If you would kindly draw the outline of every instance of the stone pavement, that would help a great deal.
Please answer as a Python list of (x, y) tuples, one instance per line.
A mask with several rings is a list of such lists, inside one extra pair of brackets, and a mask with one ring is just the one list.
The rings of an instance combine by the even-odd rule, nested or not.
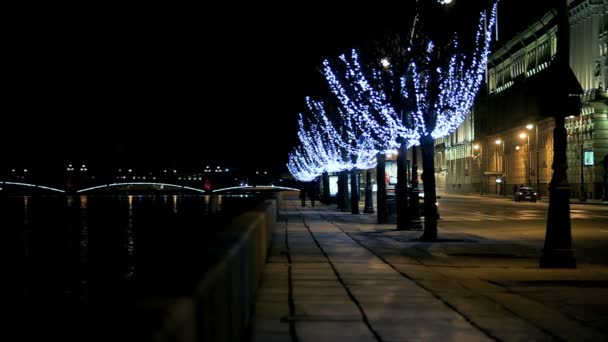
[(442, 232), (439, 222), (439, 241), (432, 243), (418, 241), (421, 231), (396, 231), (394, 225), (376, 223), (376, 216), (368, 214), (355, 215), (337, 212), (334, 205), (301, 208), (298, 198), (284, 200), (281, 219), (273, 236), (273, 242), (261, 285), (258, 291), (253, 320), (252, 341), (540, 341), (608, 341), (608, 266), (581, 264), (575, 269), (538, 269), (539, 251), (527, 246), (488, 240), (471, 234)]

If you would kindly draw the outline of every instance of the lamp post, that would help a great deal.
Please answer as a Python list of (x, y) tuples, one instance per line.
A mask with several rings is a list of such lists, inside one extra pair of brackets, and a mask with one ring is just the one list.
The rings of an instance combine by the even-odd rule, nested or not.
[(535, 149), (536, 159), (535, 163), (536, 183), (536, 190), (538, 194), (538, 199), (540, 199), (541, 195), (540, 184), (539, 163), (539, 143), (538, 124), (527, 124), (526, 127), (530, 131), (533, 127), (535, 130)]
[(586, 201), (587, 198), (586, 193), (584, 175), (584, 142), (583, 121), (583, 117), (582, 112), (579, 116), (579, 127), (578, 134), (579, 132), (580, 155), (580, 192), (579, 201)]
[[(504, 183), (504, 178), (506, 178), (505, 155), (505, 144), (504, 140), (500, 139), (498, 139), (494, 142), (498, 145), (502, 145), (501, 162), (501, 167), (502, 177), (499, 190), (498, 195), (499, 193), (500, 196), (501, 190), (505, 196), (506, 194), (506, 183)], [(498, 167), (497, 170), (495, 171), (498, 171)]]
[(520, 133), (519, 137), (523, 139), (526, 138), (527, 140), (526, 147), (527, 145), (527, 185), (530, 186), (531, 184), (531, 161), (530, 142), (529, 135), (523, 132), (521, 133)]
[(478, 151), (476, 155), (474, 156), (477, 160), (480, 174), (480, 195), (483, 195), (483, 174), (481, 166), (482, 149), (481, 145), (476, 143), (476, 144), (473, 145), (473, 149), (476, 151)]

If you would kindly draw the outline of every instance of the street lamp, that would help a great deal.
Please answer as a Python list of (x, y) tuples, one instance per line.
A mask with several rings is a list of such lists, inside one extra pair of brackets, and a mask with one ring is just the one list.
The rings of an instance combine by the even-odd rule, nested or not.
[[(497, 144), (495, 145), (502, 145), (501, 162), (501, 168), (502, 176), (501, 183), (498, 185), (503, 184), (505, 185), (500, 188), (499, 188), (499, 192), (498, 192), (500, 195), (501, 189), (505, 196), (506, 194), (506, 185), (504, 182), (504, 178), (506, 178), (505, 155), (505, 144), (504, 140), (500, 139), (496, 139), (495, 143)], [(498, 171), (498, 167), (497, 166), (496, 171)], [(498, 158), (496, 162), (498, 163)]]
[(483, 195), (483, 174), (481, 166), (482, 149), (481, 145), (477, 143), (473, 145), (473, 149), (477, 152), (474, 156), (475, 159), (477, 159), (480, 175), (480, 195)]
[(519, 137), (523, 139), (526, 138), (527, 140), (527, 185), (530, 186), (531, 184), (531, 159), (530, 150), (529, 135), (523, 132), (521, 133), (520, 133)]
[(538, 124), (527, 124), (526, 127), (530, 131), (533, 127), (535, 130), (535, 149), (536, 159), (535, 163), (536, 183), (536, 190), (538, 194), (538, 199), (540, 199), (541, 195), (540, 184), (539, 163), (539, 143)]
[(583, 117), (582, 112), (579, 116), (579, 127), (578, 131), (579, 135), (580, 155), (580, 192), (579, 201), (586, 201), (587, 198), (586, 193), (584, 175), (584, 142), (583, 121)]

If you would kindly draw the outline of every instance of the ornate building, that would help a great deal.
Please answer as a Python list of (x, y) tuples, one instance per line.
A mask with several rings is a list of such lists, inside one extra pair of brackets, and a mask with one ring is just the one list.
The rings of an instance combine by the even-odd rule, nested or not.
[(557, 70), (554, 62), (557, 52), (557, 19), (554, 10), (547, 13), (492, 54), (488, 62), (487, 89), (479, 97), (469, 117), (458, 130), (449, 136), (437, 141), (437, 173), (438, 183), (444, 178), (445, 191), (467, 193), (475, 192), (511, 195), (516, 185), (527, 184), (539, 189), (542, 196), (547, 195), (547, 187), (552, 175), (554, 120), (541, 110), (540, 102), (551, 100), (551, 88), (559, 87), (578, 94), (582, 86), (582, 108), (580, 116), (566, 118), (566, 127), (568, 134), (568, 177), (573, 197), (601, 198), (605, 167), (602, 162), (608, 153), (608, 55), (608, 0), (574, 0), (569, 2), (570, 43), (569, 56), (571, 71)]

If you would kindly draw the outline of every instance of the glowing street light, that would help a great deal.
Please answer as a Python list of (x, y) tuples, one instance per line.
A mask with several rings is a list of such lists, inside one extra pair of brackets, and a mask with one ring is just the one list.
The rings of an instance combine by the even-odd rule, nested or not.
[(526, 125), (526, 128), (529, 130), (535, 129), (535, 145), (536, 163), (535, 167), (536, 181), (536, 190), (538, 194), (539, 200), (541, 195), (540, 186), (540, 182), (539, 177), (540, 179), (539, 170), (539, 139), (538, 128), (538, 124), (531, 124), (531, 123)]
[[(496, 139), (495, 142), (496, 145), (502, 145), (501, 162), (501, 166), (502, 178), (506, 178), (506, 170), (505, 159), (506, 161), (505, 154), (505, 144), (504, 140), (500, 139)], [(506, 183), (505, 186), (501, 189), (499, 188), (498, 194), (499, 192), (499, 195), (502, 189), (503, 192), (505, 196), (506, 194)], [(505, 180), (501, 179), (501, 182), (496, 181), (500, 186), (504, 181)], [(498, 172), (498, 167), (496, 169)]]
[(481, 162), (482, 152), (482, 148), (480, 144), (476, 143), (473, 146), (473, 148), (476, 152), (472, 158), (477, 159), (479, 171), (480, 173), (480, 195), (483, 195), (483, 175)]
[(531, 184), (531, 160), (529, 139), (529, 135), (524, 132), (523, 132), (519, 134), (519, 137), (523, 139), (527, 139), (527, 151), (528, 149), (527, 158), (527, 185), (530, 186)]
[(386, 58), (382, 58), (381, 61), (381, 65), (385, 68), (389, 68), (391, 64), (390, 63), (388, 59)]

